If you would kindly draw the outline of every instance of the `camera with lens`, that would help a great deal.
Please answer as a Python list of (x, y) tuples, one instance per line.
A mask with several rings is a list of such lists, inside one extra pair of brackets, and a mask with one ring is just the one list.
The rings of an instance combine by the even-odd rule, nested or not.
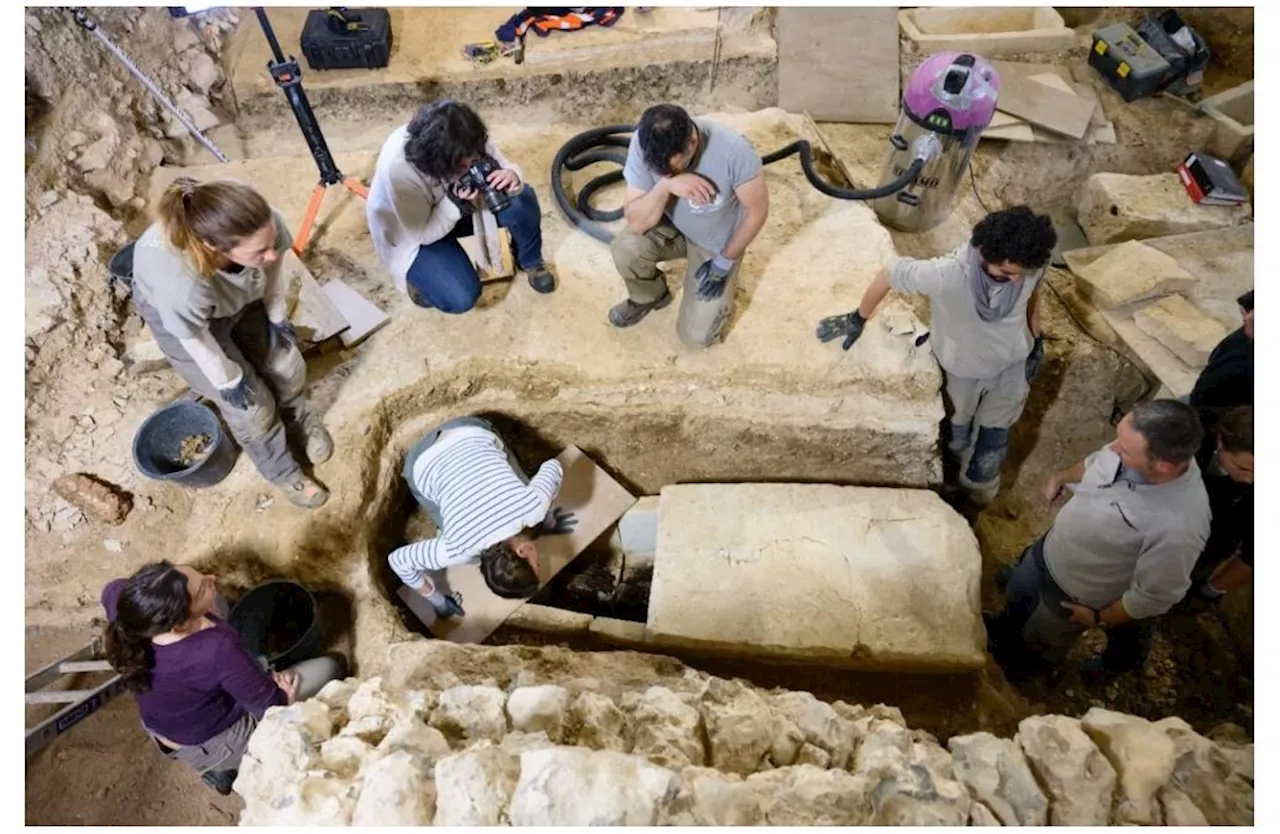
[(510, 203), (510, 198), (506, 191), (492, 186), (488, 181), (489, 175), (501, 168), (496, 161), (487, 156), (480, 156), (467, 170), (459, 181), (459, 188), (469, 188), (481, 193), (485, 204), (488, 210), (495, 215), (509, 207)]

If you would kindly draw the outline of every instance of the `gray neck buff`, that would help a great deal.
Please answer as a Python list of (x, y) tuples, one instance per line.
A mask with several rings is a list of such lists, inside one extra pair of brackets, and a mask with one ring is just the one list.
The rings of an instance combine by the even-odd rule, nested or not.
[[(990, 322), (1002, 319), (1009, 315), (1018, 301), (1026, 280), (1003, 282), (996, 281), (983, 269), (977, 248), (970, 245), (968, 267), (970, 287), (977, 313), (983, 321)], [(993, 290), (1002, 289), (992, 302)]]

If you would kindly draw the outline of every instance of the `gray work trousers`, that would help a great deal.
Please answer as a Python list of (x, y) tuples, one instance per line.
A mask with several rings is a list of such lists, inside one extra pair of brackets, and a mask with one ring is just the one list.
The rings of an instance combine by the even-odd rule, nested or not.
[(629, 299), (636, 304), (650, 304), (658, 300), (667, 290), (663, 276), (657, 266), (658, 262), (688, 258), (677, 325), (677, 333), (682, 341), (693, 347), (708, 347), (720, 341), (724, 325), (733, 309), (735, 288), (741, 261), (735, 264), (727, 279), (723, 294), (717, 299), (701, 300), (697, 297), (695, 275), (700, 266), (717, 255), (690, 241), (665, 219), (641, 236), (624, 229), (618, 231), (611, 245), (611, 251), (616, 267), (626, 283)]
[(959, 485), (970, 492), (992, 494), (998, 490), (1001, 470), (1007, 453), (1009, 431), (1022, 414), (1030, 389), (1026, 376), (1025, 362), (1018, 362), (991, 378), (975, 379), (960, 377), (945, 371), (944, 401), (948, 412), (947, 451), (959, 462)]
[(260, 300), (252, 303), (233, 316), (210, 322), (211, 333), (228, 358), (237, 364), (253, 389), (247, 410), (236, 409), (221, 401), (219, 393), (175, 336), (166, 330), (157, 311), (136, 293), (133, 301), (159, 347), (177, 373), (197, 393), (217, 403), (223, 419), (232, 435), (267, 481), (276, 485), (287, 485), (297, 481), (303, 471), (289, 448), (285, 422), (300, 425), (307, 407), (303, 394), (306, 372), (305, 360), (296, 346), (272, 345), (265, 307)]

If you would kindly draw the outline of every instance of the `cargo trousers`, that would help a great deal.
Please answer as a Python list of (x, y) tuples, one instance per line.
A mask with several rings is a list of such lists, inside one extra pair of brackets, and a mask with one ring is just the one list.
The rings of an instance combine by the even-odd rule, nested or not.
[(714, 258), (717, 253), (709, 251), (689, 240), (668, 221), (664, 220), (641, 236), (622, 228), (616, 235), (611, 245), (613, 260), (626, 285), (629, 299), (634, 303), (647, 305), (657, 301), (668, 291), (663, 275), (657, 266), (659, 262), (688, 258), (677, 325), (678, 336), (686, 344), (693, 347), (709, 347), (721, 340), (723, 328), (733, 309), (735, 288), (741, 261), (736, 262), (727, 279), (720, 298), (701, 300), (697, 297), (695, 275), (703, 263)]
[(1019, 361), (995, 376), (983, 379), (964, 378), (945, 371), (944, 395), (949, 415), (944, 427), (947, 450), (959, 474), (959, 486), (977, 497), (993, 498), (999, 488), (1001, 472), (1007, 453), (1010, 430), (1021, 416), (1030, 391), (1030, 385), (1026, 378), (1026, 362)]

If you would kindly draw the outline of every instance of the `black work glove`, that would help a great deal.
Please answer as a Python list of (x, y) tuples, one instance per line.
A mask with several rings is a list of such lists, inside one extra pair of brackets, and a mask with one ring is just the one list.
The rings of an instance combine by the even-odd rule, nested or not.
[(850, 349), (860, 336), (863, 331), (866, 321), (856, 309), (850, 313), (825, 318), (820, 323), (816, 332), (817, 337), (824, 343), (831, 341), (841, 336), (846, 336), (842, 348), (846, 351)]
[(728, 277), (733, 267), (732, 262), (725, 262), (719, 256), (705, 262), (700, 266), (695, 274), (695, 279), (697, 298), (702, 301), (717, 299), (723, 295)]
[(236, 386), (226, 389), (220, 389), (219, 393), (222, 400), (231, 407), (243, 411), (248, 409), (250, 398), (254, 390), (247, 376), (243, 376), (241, 380)]
[(552, 515), (551, 519), (544, 522), (543, 527), (544, 532), (555, 534), (565, 534), (570, 532), (576, 527), (577, 521), (576, 516), (571, 512), (564, 511), (562, 508), (555, 508)]
[(269, 327), (271, 344), (271, 348), (287, 346), (298, 347), (298, 338), (296, 330), (292, 324), (286, 320), (282, 322), (269, 322)]
[(1033, 347), (1026, 361), (1026, 381), (1031, 382), (1038, 373), (1042, 364), (1044, 356), (1044, 338), (1042, 333), (1040, 336), (1035, 337)]

